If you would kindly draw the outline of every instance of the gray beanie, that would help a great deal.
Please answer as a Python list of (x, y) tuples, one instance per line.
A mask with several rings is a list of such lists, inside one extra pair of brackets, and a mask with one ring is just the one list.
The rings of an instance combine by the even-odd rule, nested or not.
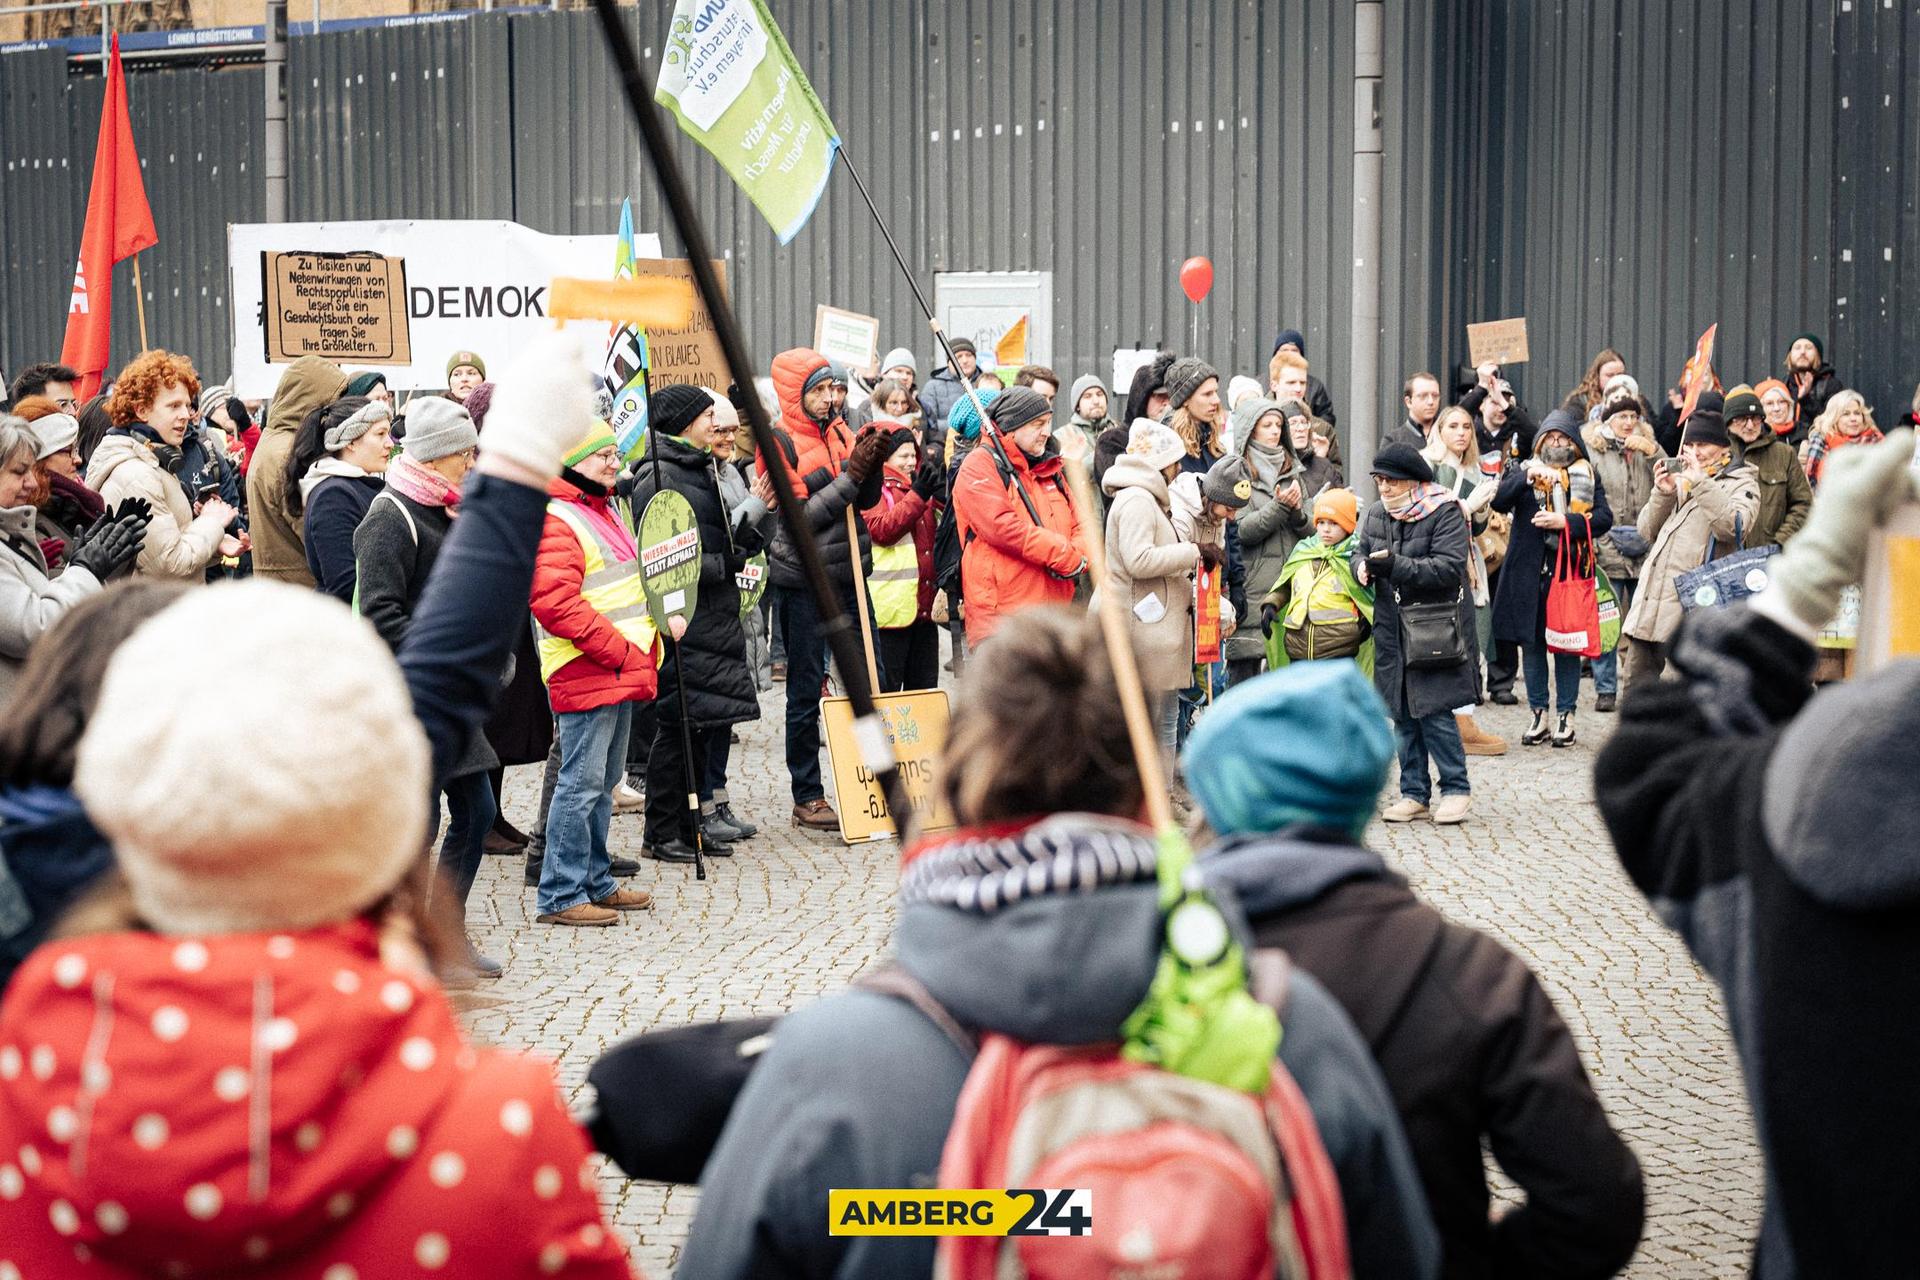
[(1096, 375), (1088, 374), (1076, 379), (1071, 387), (1069, 401), (1070, 412), (1076, 414), (1080, 413), (1079, 406), (1082, 395), (1088, 390), (1097, 388), (1106, 391), (1105, 383)]
[(912, 371), (914, 381), (918, 379), (917, 362), (912, 352), (904, 347), (889, 350), (882, 359), (878, 367), (882, 375), (895, 367), (905, 367)]
[(207, 385), (202, 391), (197, 403), (197, 409), (203, 417), (209, 415), (216, 409), (224, 405), (228, 399), (233, 398), (231, 386), (226, 384)]
[(1187, 357), (1175, 361), (1168, 369), (1164, 385), (1169, 397), (1170, 407), (1176, 409), (1182, 407), (1206, 380), (1218, 378), (1218, 373), (1213, 367), (1196, 357)]
[(336, 426), (326, 431), (323, 437), (323, 448), (329, 453), (337, 452), (352, 444), (379, 422), (393, 420), (392, 409), (382, 401), (370, 401)]
[(406, 456), (418, 462), (427, 463), (454, 455), (477, 446), (478, 434), (467, 408), (457, 402), (437, 396), (419, 399), (409, 407), (403, 449)]
[(1228, 457), (1215, 462), (1203, 476), (1201, 486), (1203, 495), (1207, 501), (1238, 510), (1248, 505), (1252, 495), (1252, 482), (1245, 464), (1239, 457)]
[(1000, 432), (1011, 432), (1052, 411), (1052, 405), (1045, 397), (1030, 387), (1015, 386), (991, 400), (986, 413)]

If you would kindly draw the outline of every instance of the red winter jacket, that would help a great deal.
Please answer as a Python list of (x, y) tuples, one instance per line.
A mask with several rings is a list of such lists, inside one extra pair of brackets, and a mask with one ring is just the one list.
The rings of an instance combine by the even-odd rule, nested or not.
[[(999, 476), (993, 450), (984, 443), (968, 453), (955, 478), (952, 500), (962, 545), (962, 587), (968, 644), (976, 645), (988, 638), (1007, 615), (1034, 604), (1070, 602), (1075, 590), (1070, 576), (1084, 567), (1079, 525), (1066, 490), (1056, 443), (1049, 441), (1046, 453), (1036, 462), (1011, 445), (1006, 449), (1014, 472), (1009, 481)], [(1024, 489), (1042, 521), (1037, 526), (1012, 484)]]
[[(878, 499), (879, 475), (870, 476), (867, 486), (857, 486), (844, 469), (855, 439), (841, 417), (822, 425), (807, 417), (802, 406), (805, 379), (829, 363), (823, 355), (800, 347), (777, 354), (771, 367), (781, 415), (774, 431), (781, 440), (797, 496), (831, 581), (850, 590), (853, 580), (851, 555), (860, 554), (865, 565), (869, 540), (864, 526), (855, 519), (858, 547), (851, 546), (845, 513)], [(785, 590), (810, 590), (791, 531), (782, 520), (777, 522), (769, 548), (770, 585)], [(763, 453), (755, 457), (762, 474), (773, 474)]]
[(917, 555), (918, 577), (917, 622), (929, 621), (934, 597), (937, 590), (934, 566), (934, 550), (939, 504), (927, 500), (912, 489), (910, 478), (892, 466), (884, 466), (882, 502), (866, 509), (863, 513), (871, 540), (877, 546), (892, 546), (904, 537), (911, 536)]
[[(530, 599), (533, 618), (550, 634), (571, 640), (583, 653), (554, 672), (546, 690), (555, 713), (590, 711), (624, 702), (651, 700), (657, 693), (657, 671), (653, 654), (634, 645), (580, 595), (586, 565), (579, 540), (567, 524), (551, 513), (547, 514), (536, 561)], [(563, 479), (555, 479), (548, 488), (550, 496), (606, 518), (618, 519), (607, 497), (590, 495)]]
[(336, 1280), (419, 1274), (453, 1278), (562, 1276), (610, 1280), (635, 1274), (598, 1211), (585, 1136), (560, 1103), (550, 1067), (532, 1058), (468, 1045), (441, 990), (429, 980), (382, 966), (373, 925), (357, 920), (290, 935), (239, 934), (193, 939), (138, 933), (103, 934), (44, 944), (18, 973), (0, 1010), (0, 1255), (6, 1275), (124, 1280), (216, 1274), (229, 1280)]

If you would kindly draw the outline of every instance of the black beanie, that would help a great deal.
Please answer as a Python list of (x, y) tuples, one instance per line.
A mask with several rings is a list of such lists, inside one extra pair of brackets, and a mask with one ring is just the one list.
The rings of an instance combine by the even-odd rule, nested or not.
[(1014, 386), (992, 400), (987, 408), (987, 415), (1000, 432), (1011, 432), (1052, 411), (1051, 401), (1030, 387)]
[(1406, 443), (1394, 442), (1381, 449), (1372, 462), (1368, 472), (1373, 476), (1429, 483), (1434, 481), (1434, 474), (1429, 464), (1419, 452)]
[(681, 384), (672, 384), (654, 390), (651, 394), (649, 408), (649, 429), (658, 430), (667, 435), (678, 436), (704, 412), (714, 407), (714, 400), (703, 388)]
[(1796, 335), (1789, 343), (1789, 351), (1793, 344), (1803, 339), (1809, 341), (1815, 347), (1817, 356), (1820, 361), (1824, 361), (1824, 345), (1822, 339), (1817, 335), (1811, 332), (1805, 332)]
[(1730, 447), (1730, 439), (1720, 412), (1712, 409), (1697, 409), (1686, 420), (1681, 444), (1697, 443)]

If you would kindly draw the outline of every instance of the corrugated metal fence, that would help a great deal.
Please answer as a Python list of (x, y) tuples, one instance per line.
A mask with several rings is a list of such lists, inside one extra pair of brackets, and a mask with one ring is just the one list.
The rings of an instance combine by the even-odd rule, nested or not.
[[(1920, 244), (1912, 148), (1920, 102), (1900, 73), (1920, 36), (1920, 6), (1748, 0), (1408, 0), (1387, 5), (1386, 189), (1382, 408), (1394, 413), (1400, 372), (1464, 363), (1466, 321), (1527, 314), (1535, 353), (1521, 386), (1536, 406), (1559, 398), (1602, 344), (1619, 346), (1651, 394), (1671, 380), (1698, 330), (1719, 319), (1724, 375), (1762, 377), (1802, 328), (1828, 334), (1830, 356), (1892, 416), (1910, 392)], [(1202, 252), (1216, 263), (1215, 291), (1198, 309), (1198, 351), (1223, 369), (1259, 373), (1279, 327), (1303, 328), (1315, 365), (1344, 402), (1351, 236), (1352, 6), (1348, 1), (970, 0), (907, 7), (870, 0), (798, 0), (775, 8), (924, 289), (938, 270), (1045, 270), (1054, 273), (1054, 362), (1066, 376), (1105, 368), (1115, 345), (1191, 346), (1195, 312), (1174, 281), (1181, 260)], [(633, 195), (640, 227), (665, 230), (591, 15), (553, 12), (294, 39), (289, 70), (292, 215), (297, 218), (504, 217), (547, 231), (611, 231), (622, 196)], [(144, 257), (152, 336), (219, 373), (229, 341), (223, 224), (259, 218), (260, 71), (136, 70), (130, 96), (162, 244)], [(98, 79), (70, 79), (57, 52), (0, 56), (0, 230), (8, 272), (0, 302), (0, 357), (10, 369), (58, 350), (101, 98)], [(757, 358), (809, 339), (817, 301), (879, 314), (885, 341), (928, 352), (925, 328), (850, 182), (837, 176), (813, 222), (785, 249), (710, 158), (682, 140), (681, 157), (719, 246)], [(648, 61), (656, 55), (670, 6), (651, 2), (632, 13)], [(116, 303), (116, 351), (134, 345), (131, 289), (122, 281)]]

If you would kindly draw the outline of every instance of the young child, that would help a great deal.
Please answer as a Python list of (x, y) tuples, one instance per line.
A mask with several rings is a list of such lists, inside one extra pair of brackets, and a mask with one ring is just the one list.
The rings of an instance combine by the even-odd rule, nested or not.
[(1349, 561), (1358, 512), (1357, 498), (1350, 489), (1329, 489), (1314, 500), (1313, 515), (1318, 538), (1301, 541), (1290, 554), (1263, 606), (1262, 619), (1270, 671), (1294, 661), (1353, 658), (1370, 677), (1373, 664), (1372, 624), (1374, 592), (1356, 579)]

